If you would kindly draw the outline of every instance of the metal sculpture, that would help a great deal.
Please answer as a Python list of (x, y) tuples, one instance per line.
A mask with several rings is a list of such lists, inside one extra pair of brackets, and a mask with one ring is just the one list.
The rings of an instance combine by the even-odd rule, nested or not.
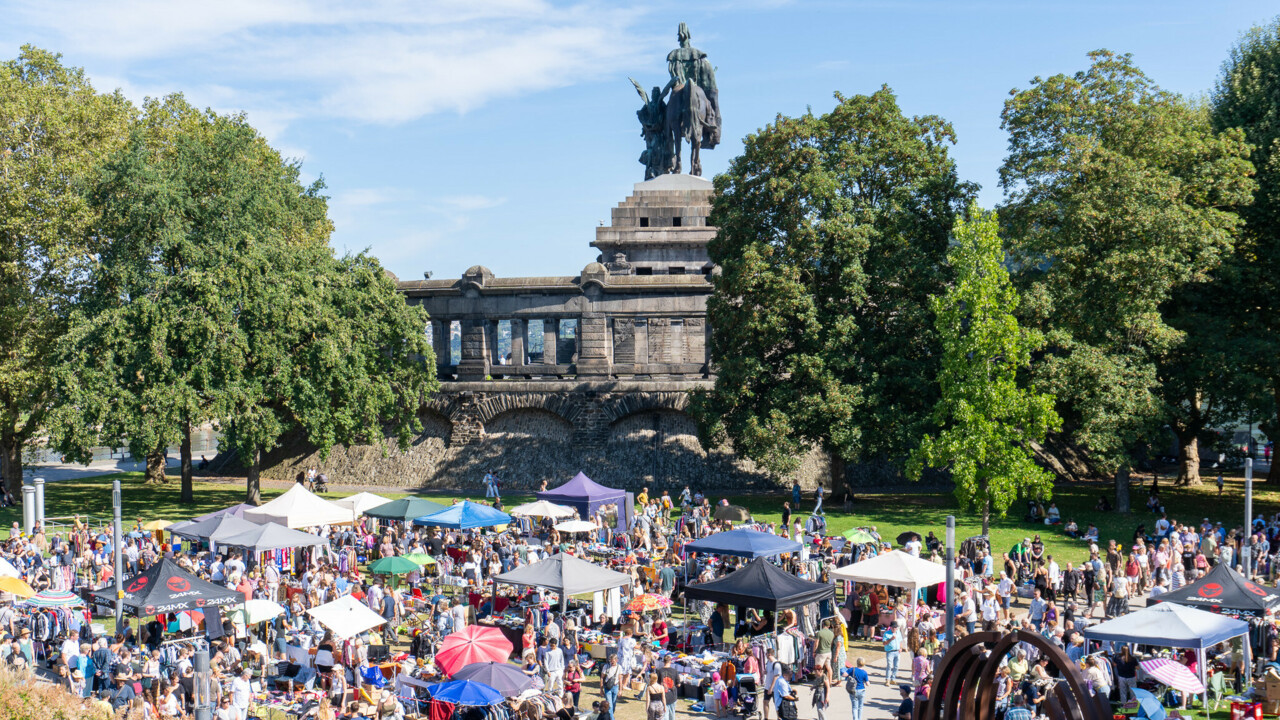
[(1022, 642), (1030, 644), (1058, 668), (1062, 676), (1044, 702), (1041, 712), (1052, 720), (1107, 720), (1113, 716), (1108, 701), (1092, 695), (1080, 670), (1063, 651), (1038, 634), (1019, 630), (1005, 633), (991, 632), (974, 633), (957, 641), (943, 658), (934, 674), (933, 690), (928, 699), (915, 705), (913, 720), (994, 720), (996, 716), (995, 702), (997, 689), (994, 681), (1002, 658)]

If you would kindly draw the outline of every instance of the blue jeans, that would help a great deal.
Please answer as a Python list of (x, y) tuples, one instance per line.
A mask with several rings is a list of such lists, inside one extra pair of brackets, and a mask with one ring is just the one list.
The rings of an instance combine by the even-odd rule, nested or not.
[(886, 651), (886, 680), (896, 682), (898, 674), (899, 662), (899, 651)]
[(610, 709), (610, 715), (613, 716), (615, 712), (617, 699), (619, 692), (619, 688), (617, 686), (604, 691), (605, 700), (608, 704)]
[(850, 696), (852, 711), (852, 720), (863, 720), (863, 708), (866, 692), (865, 688), (853, 692)]

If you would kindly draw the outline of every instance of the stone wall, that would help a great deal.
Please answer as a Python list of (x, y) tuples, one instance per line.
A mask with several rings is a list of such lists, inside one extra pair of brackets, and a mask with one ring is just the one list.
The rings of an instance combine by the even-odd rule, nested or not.
[(614, 387), (612, 392), (592, 390), (549, 392), (470, 390), (440, 393), (422, 413), (423, 430), (403, 452), (392, 443), (333, 448), (326, 458), (295, 439), (265, 456), (263, 475), (270, 479), (287, 480), (311, 466), (327, 474), (334, 484), (369, 485), (475, 492), (485, 472), (493, 469), (511, 489), (535, 490), (544, 479), (553, 486), (582, 471), (603, 484), (624, 488), (679, 489), (686, 485), (697, 488), (755, 491), (789, 487), (794, 476), (808, 489), (829, 471), (824, 455), (812, 452), (793, 476), (775, 477), (724, 448), (705, 450), (698, 441), (696, 423), (687, 413), (688, 392), (660, 386), (648, 389)]

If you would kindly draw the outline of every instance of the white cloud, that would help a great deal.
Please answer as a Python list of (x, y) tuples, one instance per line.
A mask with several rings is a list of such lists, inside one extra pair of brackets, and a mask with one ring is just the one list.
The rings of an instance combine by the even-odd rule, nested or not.
[[(181, 85), (193, 102), (223, 110), (251, 110), (250, 120), (274, 141), (297, 115), (323, 114), (377, 124), (397, 124), (440, 111), (466, 112), (492, 100), (572, 84), (611, 73), (638, 62), (651, 48), (629, 30), (639, 13), (594, 0), (559, 6), (543, 0), (376, 0), (366, 3), (345, 3), (338, 0), (221, 0), (211, 3), (164, 0), (72, 1), (10, 0), (15, 27), (39, 31), (83, 56), (100, 58), (127, 94), (165, 94), (164, 87)], [(216, 79), (216, 84), (189, 86), (193, 70)], [(144, 71), (146, 80), (129, 79)]]
[(480, 195), (458, 195), (442, 197), (440, 201), (446, 205), (464, 212), (474, 211), (493, 208), (506, 203), (506, 197), (491, 197)]

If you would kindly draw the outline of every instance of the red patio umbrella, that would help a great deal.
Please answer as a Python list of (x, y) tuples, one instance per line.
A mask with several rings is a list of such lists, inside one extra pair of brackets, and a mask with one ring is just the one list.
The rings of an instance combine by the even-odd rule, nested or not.
[(473, 663), (488, 662), (506, 662), (513, 650), (513, 645), (498, 628), (473, 625), (467, 627), (444, 638), (435, 656), (437, 666), (446, 674), (450, 676), (462, 668)]

